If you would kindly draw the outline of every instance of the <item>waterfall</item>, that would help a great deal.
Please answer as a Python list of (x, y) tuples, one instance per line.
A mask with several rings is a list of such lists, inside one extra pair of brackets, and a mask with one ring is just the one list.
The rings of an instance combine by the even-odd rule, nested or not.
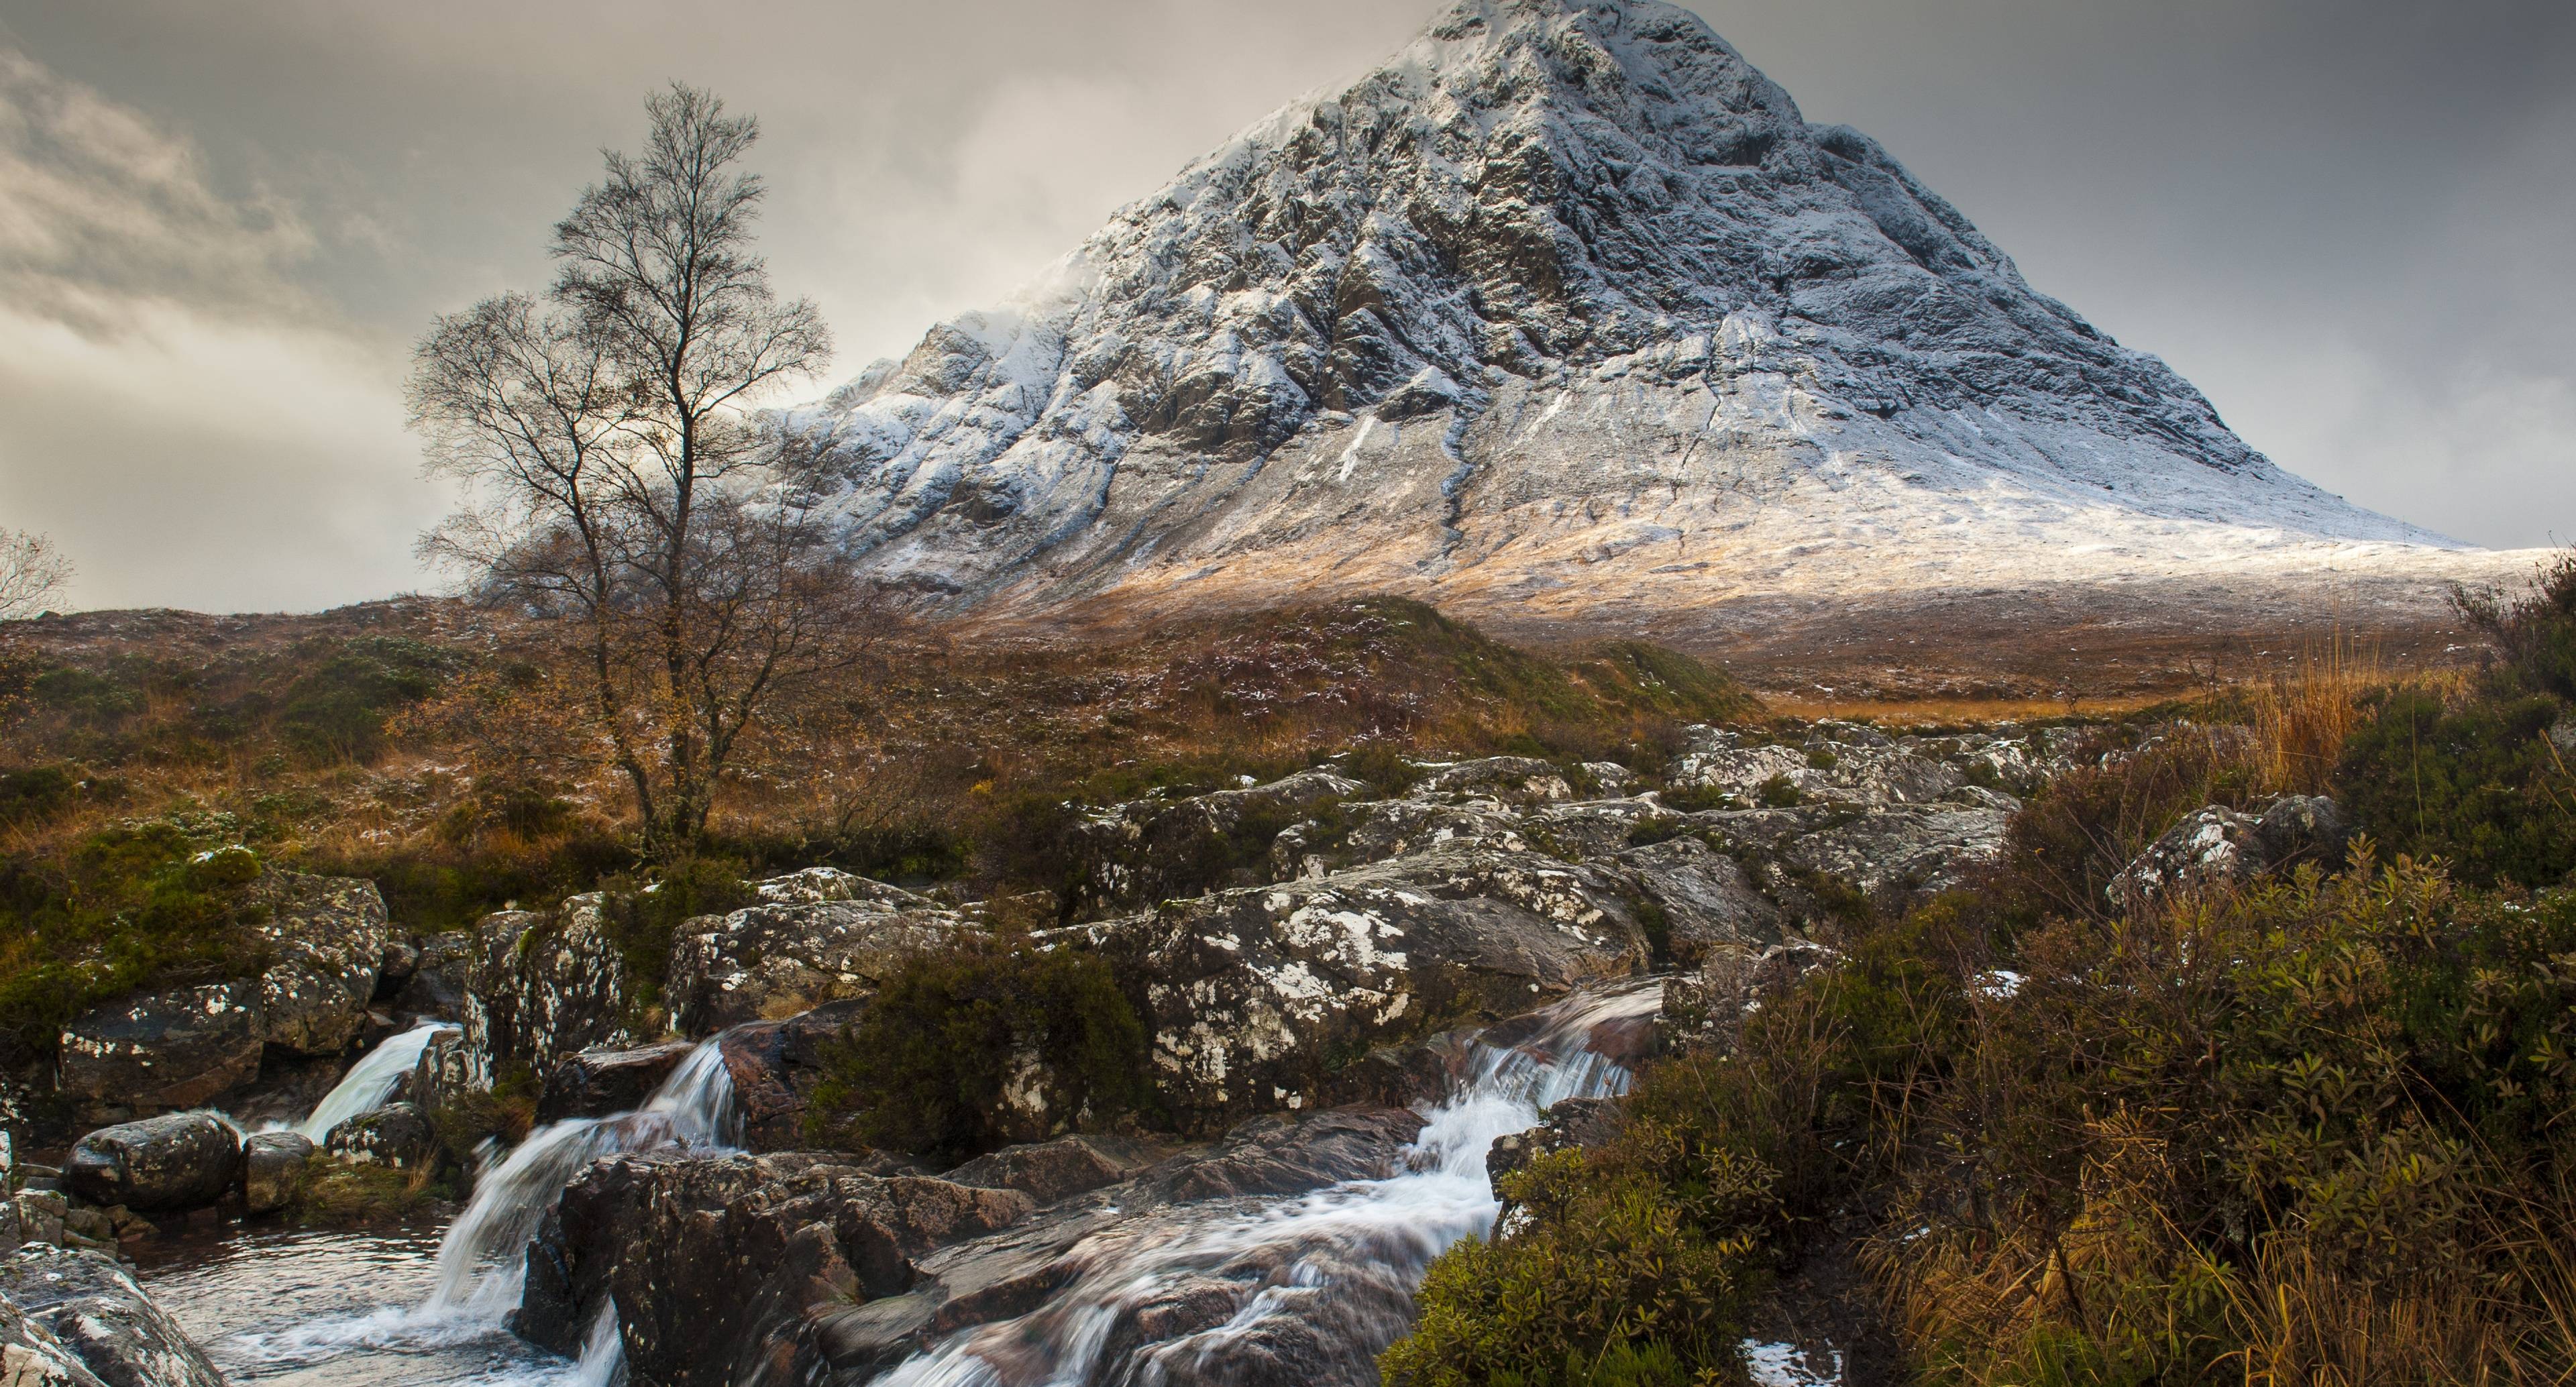
[[(1205, 1368), (1258, 1356), (1301, 1365), (1312, 1381), (1373, 1380), (1375, 1354), (1411, 1327), (1413, 1292), (1431, 1261), (1459, 1238), (1489, 1231), (1499, 1210), (1484, 1163), (1494, 1141), (1537, 1124), (1544, 1108), (1567, 1098), (1617, 1095), (1628, 1087), (1628, 1071), (1590, 1046), (1594, 1033), (1648, 1023), (1660, 1004), (1660, 984), (1650, 982), (1567, 999), (1512, 1030), (1523, 1039), (1474, 1046), (1469, 1072), (1446, 1099), (1431, 1108), (1400, 1173), (1384, 1179), (1350, 1181), (1301, 1197), (1177, 1207), (1133, 1227), (1099, 1233), (1074, 1251), (1084, 1268), (1044, 1306), (1018, 1318), (965, 1330), (894, 1368), (879, 1387), (1015, 1387), (1108, 1380), (1158, 1381), (1187, 1365), (1186, 1378), (1228, 1376)], [(1236, 1298), (1234, 1314), (1217, 1326), (1146, 1347), (1114, 1350), (1118, 1327), (1144, 1307), (1221, 1286)], [(1102, 1362), (1113, 1351), (1135, 1355), (1125, 1364)], [(1339, 1374), (1323, 1358), (1351, 1360)]]
[(347, 1120), (380, 1107), (405, 1075), (413, 1070), (426, 1047), (438, 1033), (458, 1029), (447, 1023), (424, 1021), (412, 1029), (387, 1039), (353, 1066), (305, 1120), (291, 1128), (318, 1145), (325, 1142), (332, 1129)]
[(718, 1037), (700, 1043), (637, 1111), (605, 1117), (570, 1119), (538, 1130), (478, 1182), (472, 1201), (445, 1234), (437, 1256), (434, 1289), (419, 1311), (424, 1315), (464, 1317), (496, 1324), (519, 1303), (525, 1274), (525, 1250), (540, 1220), (564, 1189), (593, 1159), (626, 1152), (676, 1148), (716, 1153), (732, 1149), (739, 1142), (739, 1113)]

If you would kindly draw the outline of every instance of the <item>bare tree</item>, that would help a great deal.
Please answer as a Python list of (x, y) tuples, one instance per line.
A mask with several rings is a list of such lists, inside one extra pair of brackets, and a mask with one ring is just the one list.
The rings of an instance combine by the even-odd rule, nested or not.
[(561, 622), (590, 688), (589, 709), (608, 755), (633, 792), (649, 855), (667, 861), (699, 847), (722, 775), (774, 699), (849, 663), (870, 622), (813, 495), (769, 468), (749, 408), (767, 389), (823, 363), (830, 341), (810, 301), (780, 302), (749, 245), (763, 185), (738, 167), (758, 129), (707, 93), (677, 85), (647, 100), (652, 129), (644, 157), (606, 153), (606, 173), (554, 232), (559, 275), (544, 301), (507, 294), (438, 320), (417, 350), (409, 400), (433, 473), (466, 481), (475, 500), (424, 539), (424, 553), (465, 569), (480, 592)]
[(65, 588), (73, 574), (72, 567), (47, 536), (23, 531), (0, 530), (0, 620), (16, 620), (36, 613)]

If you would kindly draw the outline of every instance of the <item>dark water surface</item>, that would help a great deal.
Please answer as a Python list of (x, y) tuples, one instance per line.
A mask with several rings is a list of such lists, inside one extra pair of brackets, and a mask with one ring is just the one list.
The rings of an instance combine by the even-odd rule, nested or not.
[(276, 1229), (232, 1224), (160, 1236), (128, 1248), (147, 1292), (203, 1347), (231, 1382), (334, 1387), (576, 1387), (577, 1365), (526, 1345), (486, 1318), (417, 1311), (430, 1291), (442, 1224), (424, 1223), (369, 1231)]

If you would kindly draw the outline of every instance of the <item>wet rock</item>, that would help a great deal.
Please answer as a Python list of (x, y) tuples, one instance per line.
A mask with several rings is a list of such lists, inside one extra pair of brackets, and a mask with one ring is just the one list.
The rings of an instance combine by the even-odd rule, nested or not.
[(240, 1178), (242, 1156), (241, 1137), (228, 1121), (211, 1112), (190, 1110), (89, 1132), (74, 1146), (65, 1166), (65, 1180), (72, 1192), (96, 1205), (120, 1204), (143, 1210), (182, 1210), (212, 1204), (229, 1192)]
[(722, 1387), (753, 1380), (800, 1381), (795, 1360), (808, 1309), (899, 1294), (913, 1287), (917, 1255), (1019, 1222), (1035, 1207), (1028, 1195), (919, 1177), (879, 1177), (812, 1152), (708, 1159), (623, 1156), (597, 1162), (567, 1189), (530, 1250), (527, 1286), (516, 1328), (523, 1336), (559, 1351), (576, 1351), (594, 1309), (609, 1295), (617, 1300), (629, 1374), (668, 1387)]
[(1318, 1099), (1320, 1106), (1406, 1107), (1417, 1103), (1436, 1102), (1446, 1097), (1471, 1073), (1475, 1028), (1461, 1028), (1402, 1045), (1378, 1047), (1356, 1061), (1334, 1071), (1323, 1084)]
[(330, 1156), (353, 1163), (376, 1164), (395, 1169), (417, 1169), (434, 1163), (437, 1153), (436, 1134), (421, 1109), (409, 1102), (394, 1102), (344, 1122), (328, 1133), (324, 1146)]
[(66, 1027), (59, 1038), (58, 1083), (61, 1092), (94, 1104), (113, 1104), (146, 1111), (192, 1107), (204, 1103), (252, 1079), (258, 1070), (266, 1030), (257, 982), (231, 982), (150, 995), (88, 1013)]
[(462, 1017), (467, 1047), (485, 1077), (512, 1063), (527, 1063), (543, 1073), (562, 1057), (589, 1048), (629, 1049), (648, 1039), (629, 1024), (633, 986), (603, 917), (604, 898), (597, 892), (572, 896), (550, 912), (508, 911), (485, 917), (476, 927)]
[(1649, 953), (1620, 881), (1600, 870), (1525, 854), (1450, 848), (1367, 866), (1317, 879), (1166, 903), (1158, 912), (1104, 929), (1104, 948), (1144, 984), (1158, 1087), (1186, 1130), (1209, 1130), (1251, 1113), (1313, 1104), (1332, 1070), (1378, 1046), (1409, 1041), (1472, 1017), (1517, 1014), (1589, 980), (1640, 971)]
[(309, 1158), (317, 1148), (313, 1142), (298, 1132), (289, 1130), (257, 1133), (244, 1140), (242, 1154), (243, 1191), (246, 1210), (253, 1215), (276, 1212), (291, 1204), (301, 1189)]
[(1317, 807), (1342, 801), (1365, 790), (1361, 783), (1329, 768), (1311, 768), (1270, 783), (1170, 800), (1150, 799), (1117, 806), (1086, 818), (1075, 830), (1074, 849), (1081, 865), (1073, 893), (1075, 910), (1087, 914), (1146, 905), (1170, 895), (1194, 895), (1208, 888), (1259, 884), (1269, 878), (1270, 845), (1279, 832)]
[(1159, 1153), (1133, 1139), (1111, 1136), (1074, 1135), (1047, 1142), (1016, 1146), (979, 1157), (939, 1177), (959, 1184), (1021, 1191), (1042, 1207), (1122, 1181), (1153, 1164)]
[(1696, 838), (1681, 837), (1621, 851), (1615, 860), (1660, 915), (1661, 955), (1672, 963), (1686, 967), (1694, 964), (1712, 948), (1731, 945), (1761, 945), (1779, 940), (1784, 924), (1783, 911), (1757, 888), (1738, 862)]
[(1423, 766), (1424, 775), (1406, 794), (1413, 799), (1459, 798), (1490, 799), (1516, 804), (1566, 800), (1573, 796), (1573, 787), (1562, 768), (1539, 758), (1505, 756), (1450, 763), (1435, 763)]
[(280, 873), (263, 890), (270, 898), (270, 915), (256, 927), (278, 960), (259, 979), (265, 1042), (297, 1054), (322, 1055), (345, 1052), (362, 1030), (390, 940), (385, 907), (374, 883), (361, 879)]
[(546, 1075), (538, 1097), (534, 1121), (540, 1126), (578, 1117), (598, 1117), (637, 1110), (695, 1048), (692, 1042), (677, 1041), (632, 1049), (584, 1051), (561, 1059)]
[(40, 1324), (99, 1381), (111, 1387), (224, 1387), (224, 1379), (203, 1353), (111, 1257), (99, 1253), (29, 1247), (0, 1260), (0, 1298), (33, 1324)]
[(465, 1090), (476, 1086), (472, 1059), (459, 1030), (443, 1030), (428, 1039), (410, 1074), (396, 1090), (395, 1097), (409, 1101), (426, 1113), (434, 1114)]
[(2124, 910), (2139, 911), (2168, 896), (2208, 887), (2232, 885), (2251, 879), (2264, 865), (2258, 818), (2212, 804), (2185, 816), (2125, 867), (2104, 889), (2112, 904)]
[(428, 936), (420, 940), (417, 962), (388, 1003), (398, 1016), (461, 1020), (475, 953), (476, 933), (460, 930)]
[(1137, 1177), (1131, 1199), (1172, 1204), (1246, 1195), (1302, 1193), (1344, 1180), (1370, 1178), (1393, 1173), (1405, 1145), (1418, 1136), (1424, 1123), (1423, 1115), (1408, 1108), (1353, 1107), (1329, 1109), (1309, 1115), (1273, 1114), (1248, 1120), (1228, 1132), (1213, 1148), (1171, 1158)]
[[(30, 1317), (9, 1301), (0, 1297), (0, 1387), (106, 1387), (70, 1347), (62, 1342), (43, 1320)], [(0, 1254), (5, 1254), (14, 1243), (0, 1237)]]
[(835, 899), (766, 904), (684, 922), (674, 939), (665, 989), (675, 1029), (687, 1036), (709, 1035), (733, 1025), (794, 1015), (831, 1001), (872, 994), (889, 971), (909, 953), (947, 946), (966, 925), (957, 914), (913, 893), (841, 872), (824, 882), (799, 873), (795, 888), (779, 894), (801, 897), (827, 888), (841, 892)]
[(1742, 1020), (1767, 1001), (1786, 993), (1812, 972), (1835, 963), (1841, 956), (1833, 950), (1808, 941), (1795, 940), (1762, 948), (1728, 946), (1709, 950), (1694, 972), (1666, 977), (1662, 985), (1663, 999), (1658, 1022), (1663, 1043), (1676, 1050), (1732, 1048)]
[(803, 1125), (813, 1095), (824, 1079), (825, 1051), (865, 1009), (864, 1001), (833, 1003), (783, 1021), (746, 1024), (724, 1032), (719, 1044), (734, 1088), (743, 1146), (756, 1152), (779, 1152), (809, 1144)]

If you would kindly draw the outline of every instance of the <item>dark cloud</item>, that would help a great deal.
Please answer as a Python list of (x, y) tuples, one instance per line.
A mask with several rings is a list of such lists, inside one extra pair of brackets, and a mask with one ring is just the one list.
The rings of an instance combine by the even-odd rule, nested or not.
[[(1303, 90), (1352, 78), (1416, 31), (1430, 7), (1374, 0), (1019, 0), (945, 4), (458, 0), (436, 6), (349, 5), (331, 0), (128, 0), (95, 6), (0, 0), (0, 40), (21, 54), (0, 82), (0, 267), (8, 305), (0, 340), (0, 522), (48, 527), (83, 561), (85, 601), (311, 606), (412, 583), (406, 543), (441, 502), (415, 479), (394, 401), (406, 342), (434, 312), (544, 278), (543, 235), (608, 146), (634, 142), (643, 90), (673, 77), (711, 85), (764, 119), (774, 194), (767, 246), (783, 286), (821, 299), (845, 347), (842, 373), (908, 343), (935, 316), (994, 299), (1202, 149)], [(1868, 129), (2014, 253), (2033, 282), (2194, 378), (2256, 447), (2361, 502), (2489, 544), (2533, 544), (2576, 528), (2576, 278), (2564, 242), (2576, 205), (2576, 10), (2552, 0), (2424, 6), (2381, 0), (2191, 0), (2121, 5), (2039, 0), (1701, 0), (1700, 11), (1821, 119)], [(80, 106), (109, 138), (35, 155), (23, 131), (44, 100)], [(51, 336), (82, 313), (122, 313), (148, 330), (119, 349), (56, 350)], [(280, 517), (309, 552), (281, 557), (258, 519)]]

